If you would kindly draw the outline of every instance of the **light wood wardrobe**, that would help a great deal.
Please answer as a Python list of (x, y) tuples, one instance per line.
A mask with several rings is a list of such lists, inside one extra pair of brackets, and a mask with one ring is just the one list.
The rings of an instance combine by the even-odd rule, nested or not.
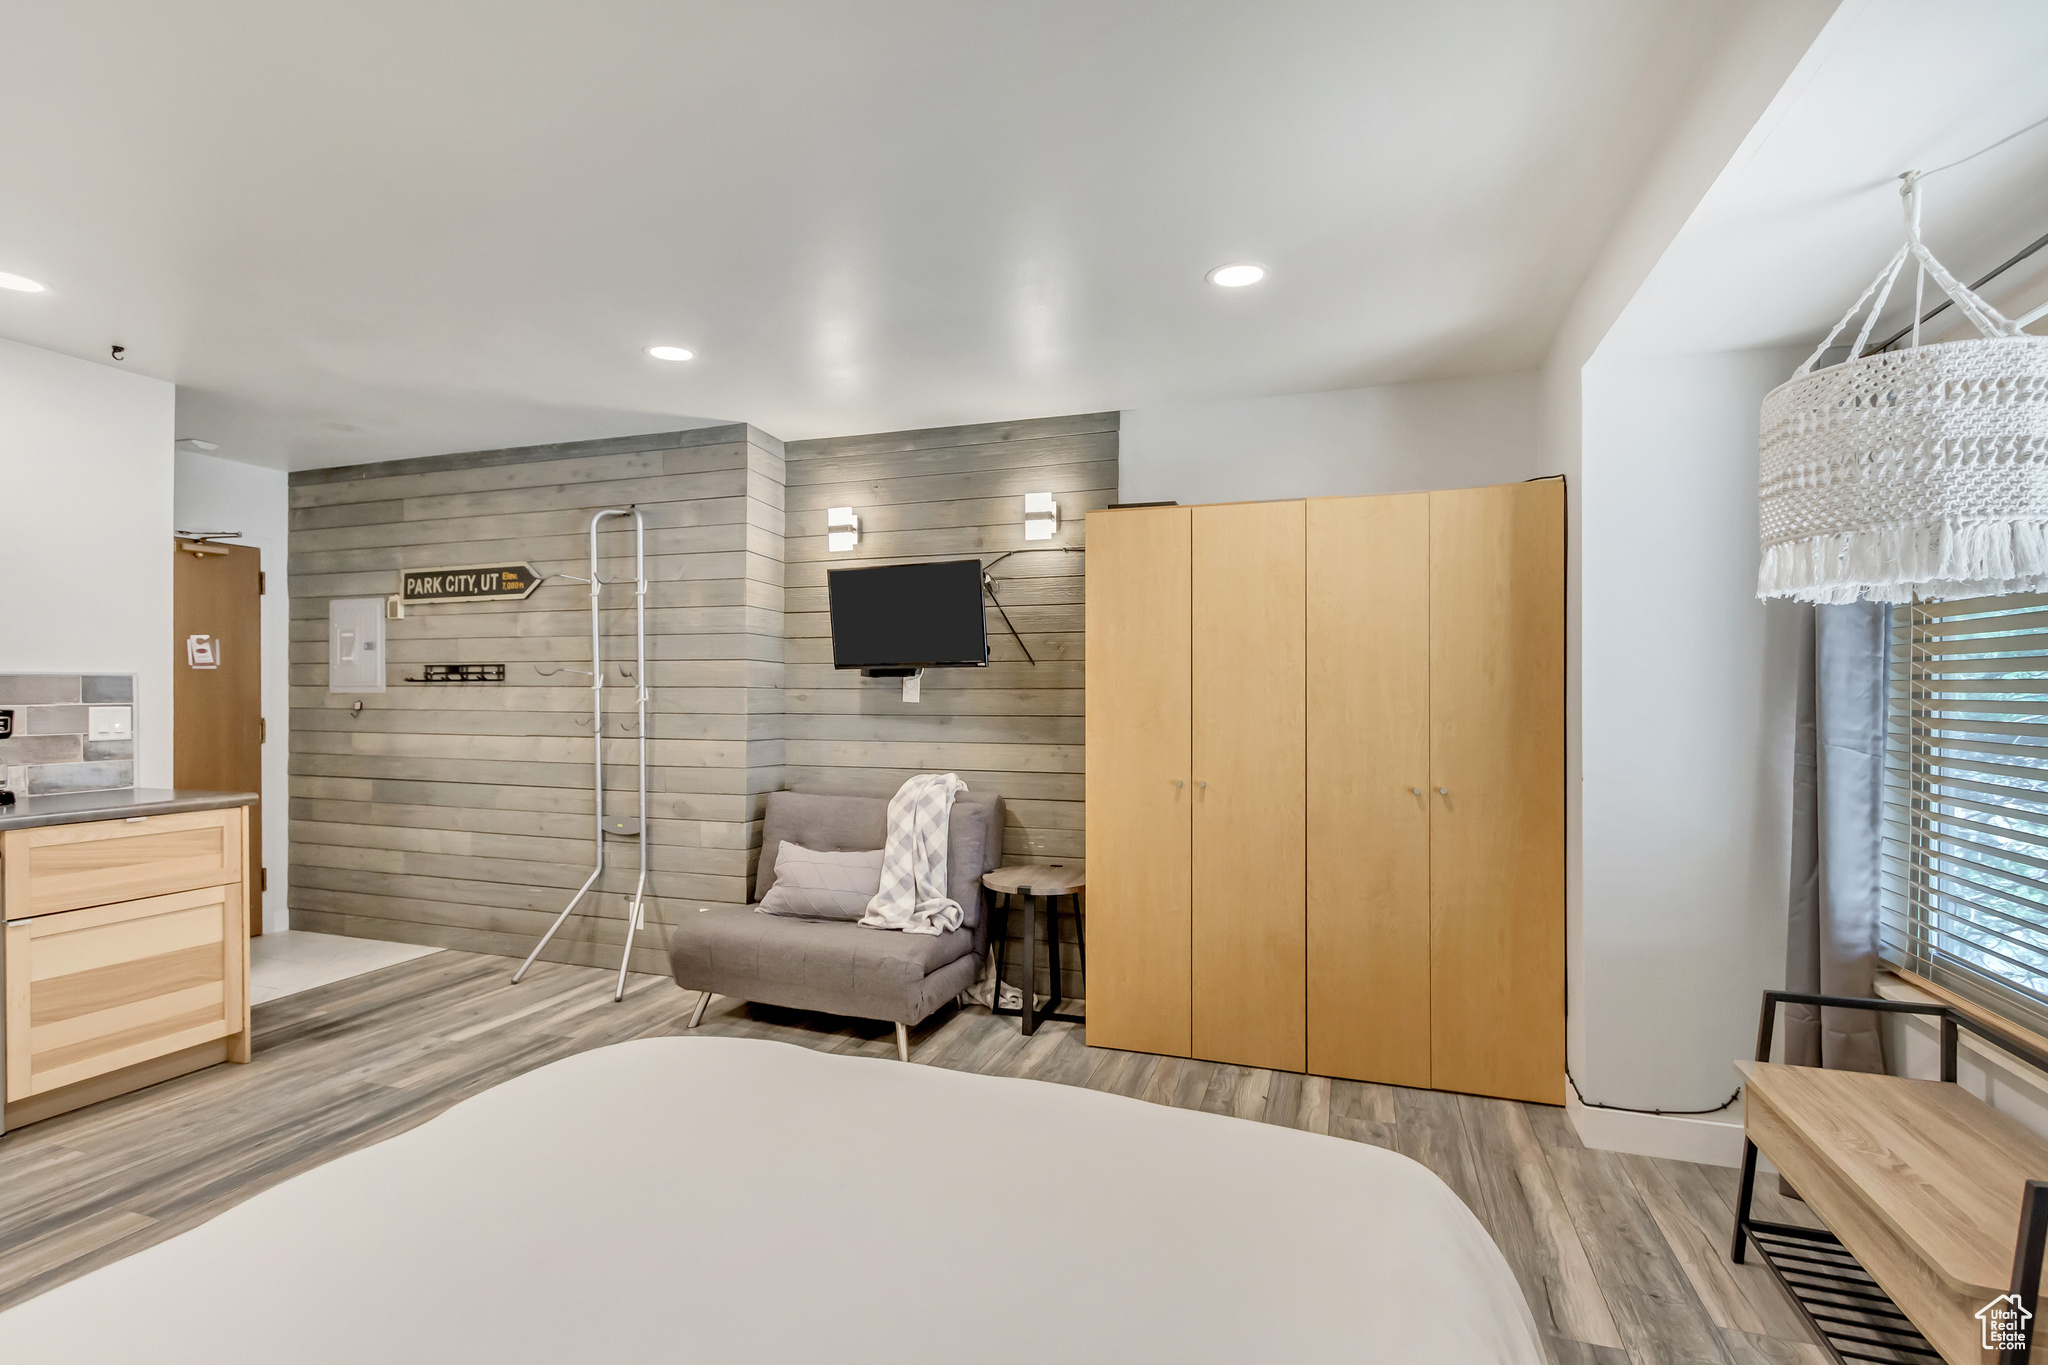
[(1450, 492), (1091, 512), (1087, 589), (1088, 1040), (1099, 1046), (1554, 1103), (1563, 1102), (1563, 483), (1553, 480)]

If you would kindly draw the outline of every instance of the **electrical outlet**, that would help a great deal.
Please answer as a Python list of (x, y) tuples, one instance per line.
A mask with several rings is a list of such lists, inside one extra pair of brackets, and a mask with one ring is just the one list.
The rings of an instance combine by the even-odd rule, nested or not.
[(128, 706), (90, 706), (88, 710), (88, 740), (120, 740), (132, 738), (132, 708)]

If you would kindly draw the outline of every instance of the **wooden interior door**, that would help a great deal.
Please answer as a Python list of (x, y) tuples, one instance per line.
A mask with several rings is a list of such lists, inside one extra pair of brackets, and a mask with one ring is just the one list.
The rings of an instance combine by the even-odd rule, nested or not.
[(1307, 1068), (1311, 1073), (1422, 1088), (1431, 1085), (1429, 817), (1430, 500), (1428, 493), (1375, 497), (1314, 499), (1306, 504), (1306, 814)]
[(1553, 1104), (1564, 1103), (1564, 488), (1561, 479), (1430, 494), (1430, 802), (1432, 1084), (1435, 1088)]
[(1304, 674), (1305, 515), (1302, 501), (1201, 506), (1192, 509), (1193, 772), (1195, 779), (1193, 836), (1193, 1053), (1197, 1058), (1299, 1072), (1305, 1065)]
[(1190, 508), (1097, 511), (1088, 515), (1086, 579), (1086, 803), (1088, 983), (1086, 1034), (1089, 1045), (1178, 1056), (1190, 1054), (1190, 809)]
[[(261, 707), (260, 551), (252, 547), (210, 544), (203, 553), (174, 549), (174, 786), (181, 789), (262, 792), (263, 722)], [(262, 932), (261, 804), (250, 806), (244, 883), (248, 889), (250, 934)], [(188, 652), (188, 638), (203, 635), (214, 642), (215, 667), (194, 667)]]

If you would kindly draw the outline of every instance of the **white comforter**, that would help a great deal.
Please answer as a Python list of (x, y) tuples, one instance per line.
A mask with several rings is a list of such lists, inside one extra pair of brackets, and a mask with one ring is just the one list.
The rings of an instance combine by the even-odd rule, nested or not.
[(634, 1041), (557, 1062), (465, 1102), (419, 1128), (301, 1175), (195, 1229), (0, 1314), (0, 1359), (40, 1364), (159, 1365), (709, 1361), (756, 1362), (1231, 1362), (1540, 1363), (1535, 1325), (1504, 1259), (1456, 1195), (1418, 1163), (1371, 1146), (1044, 1083), (974, 1076), (748, 1040), (693, 1038)]

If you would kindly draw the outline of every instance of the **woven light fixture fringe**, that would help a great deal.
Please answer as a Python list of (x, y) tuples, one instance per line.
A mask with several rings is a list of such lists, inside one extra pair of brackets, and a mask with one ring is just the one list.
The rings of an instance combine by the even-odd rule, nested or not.
[[(1762, 402), (1759, 497), (1762, 552), (1757, 595), (1824, 603), (1935, 600), (2048, 590), (2048, 337), (2029, 336), (1946, 271), (1920, 240), (1918, 174), (1903, 177), (1907, 240), (1803, 365)], [(1908, 259), (1938, 285), (1982, 334), (1982, 338), (1920, 347), (1898, 351), (1861, 355), (1877, 317)], [(1875, 299), (1845, 363), (1815, 373), (1813, 366), (1874, 293)]]

